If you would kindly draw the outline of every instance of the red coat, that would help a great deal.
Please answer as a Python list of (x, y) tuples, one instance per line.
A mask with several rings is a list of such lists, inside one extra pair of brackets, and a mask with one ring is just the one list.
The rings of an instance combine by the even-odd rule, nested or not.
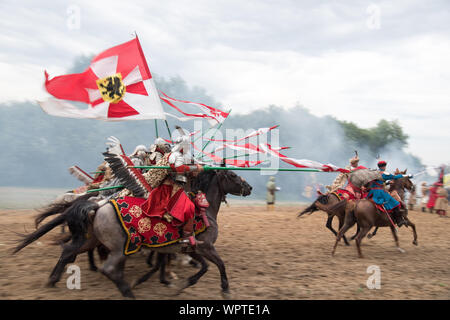
[(437, 191), (438, 187), (434, 186), (429, 189), (429, 200), (427, 204), (427, 208), (432, 208), (436, 205), (435, 204), (437, 197)]
[(152, 217), (157, 217), (162, 218), (166, 212), (167, 212), (176, 219), (178, 223), (183, 223), (193, 218), (195, 213), (195, 204), (191, 201), (182, 188), (180, 188), (171, 198), (171, 194), (173, 189), (173, 185), (162, 184), (156, 188), (153, 189), (148, 198), (141, 206), (141, 208), (146, 215)]

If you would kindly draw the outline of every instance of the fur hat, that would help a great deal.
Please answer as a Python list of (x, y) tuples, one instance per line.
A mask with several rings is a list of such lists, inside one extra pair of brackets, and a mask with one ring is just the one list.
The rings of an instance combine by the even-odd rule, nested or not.
[(387, 162), (383, 160), (380, 160), (377, 164), (379, 168), (387, 165)]

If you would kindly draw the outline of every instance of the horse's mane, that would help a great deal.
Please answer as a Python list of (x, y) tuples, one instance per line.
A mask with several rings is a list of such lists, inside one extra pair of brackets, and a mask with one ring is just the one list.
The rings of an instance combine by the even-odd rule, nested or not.
[(192, 182), (191, 188), (195, 193), (200, 190), (206, 194), (210, 186), (210, 184), (216, 172), (213, 170), (209, 171), (202, 171)]

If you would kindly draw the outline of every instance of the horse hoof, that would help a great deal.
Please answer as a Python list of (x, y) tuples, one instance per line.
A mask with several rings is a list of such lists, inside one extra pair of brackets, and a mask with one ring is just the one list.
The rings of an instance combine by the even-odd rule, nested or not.
[(221, 292), (223, 299), (227, 300), (231, 300), (232, 298), (232, 296), (229, 290), (226, 290)]
[(97, 272), (98, 270), (98, 268), (96, 267), (90, 267), (90, 271)]
[(397, 247), (397, 249), (400, 253), (404, 253), (407, 252), (403, 249), (399, 247)]
[(417, 246), (418, 246), (418, 241), (414, 240), (412, 243)]
[(368, 239), (370, 239), (374, 236), (373, 235), (369, 233), (367, 236)]
[(55, 282), (50, 281), (46, 283), (45, 287), (50, 288), (54, 288), (55, 286)]
[(131, 290), (128, 290), (124, 292), (123, 295), (125, 298), (134, 299), (132, 300), (136, 299), (134, 295)]

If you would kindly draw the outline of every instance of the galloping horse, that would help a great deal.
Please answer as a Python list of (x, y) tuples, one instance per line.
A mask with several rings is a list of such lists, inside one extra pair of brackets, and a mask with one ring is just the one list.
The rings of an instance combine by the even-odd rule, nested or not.
[[(328, 216), (326, 223), (326, 227), (337, 237), (338, 232), (332, 228), (332, 221), (335, 216), (339, 219), (339, 231), (344, 224), (345, 212), (345, 206), (335, 206), (341, 201), (335, 193), (321, 194), (311, 205), (298, 214), (298, 217), (300, 217), (307, 213), (311, 214), (316, 211), (321, 210), (326, 212)], [(345, 236), (343, 235), (344, 242), (348, 247), (350, 245)], [(351, 238), (352, 241), (356, 234)], [(334, 210), (330, 210), (330, 208), (335, 208)]]
[[(77, 202), (65, 212), (26, 237), (15, 249), (14, 254), (58, 225), (67, 222), (72, 235), (72, 241), (63, 247), (63, 251), (59, 260), (49, 277), (48, 285), (53, 286), (59, 281), (66, 265), (75, 261), (77, 255), (101, 244), (108, 248), (110, 252), (101, 270), (106, 276), (116, 284), (123, 296), (134, 298), (130, 285), (124, 280), (124, 268), (127, 256), (123, 254), (126, 236), (116, 216), (115, 210), (109, 202), (102, 206), (90, 200), (82, 202)], [(203, 190), (210, 205), (206, 212), (210, 225), (206, 230), (197, 236), (198, 242), (195, 251), (189, 254), (193, 258), (201, 263), (201, 268), (199, 272), (189, 278), (185, 284), (181, 287), (180, 291), (196, 283), (202, 275), (206, 273), (208, 266), (206, 259), (216, 264), (220, 272), (222, 292), (225, 296), (229, 294), (229, 286), (224, 264), (214, 246), (218, 236), (218, 228), (217, 215), (224, 195), (229, 194), (241, 196), (246, 196), (250, 195), (252, 188), (246, 181), (231, 171), (214, 171), (203, 172), (198, 175), (194, 184), (197, 190)], [(182, 253), (183, 246), (178, 242), (164, 247), (152, 248), (152, 250), (165, 253)], [(85, 233), (89, 233), (90, 237), (86, 240)]]
[[(333, 248), (332, 255), (335, 253), (338, 243), (348, 229), (352, 227), (356, 222), (359, 230), (356, 236), (356, 245), (359, 257), (363, 257), (360, 246), (362, 240), (373, 226), (380, 227), (390, 227), (396, 244), (397, 249), (401, 252), (405, 252), (401, 247), (400, 249), (396, 230), (391, 221), (387, 213), (379, 211), (371, 200), (367, 199), (363, 199), (358, 201), (347, 204), (352, 207), (346, 215), (344, 225), (339, 231)], [(407, 176), (394, 181), (392, 188), (403, 193), (405, 189), (410, 189), (413, 185), (411, 181)], [(408, 213), (406, 207), (404, 217), (407, 222), (407, 226), (411, 226), (414, 237), (413, 244), (418, 245), (416, 229), (414, 224), (410, 221), (406, 215)]]

